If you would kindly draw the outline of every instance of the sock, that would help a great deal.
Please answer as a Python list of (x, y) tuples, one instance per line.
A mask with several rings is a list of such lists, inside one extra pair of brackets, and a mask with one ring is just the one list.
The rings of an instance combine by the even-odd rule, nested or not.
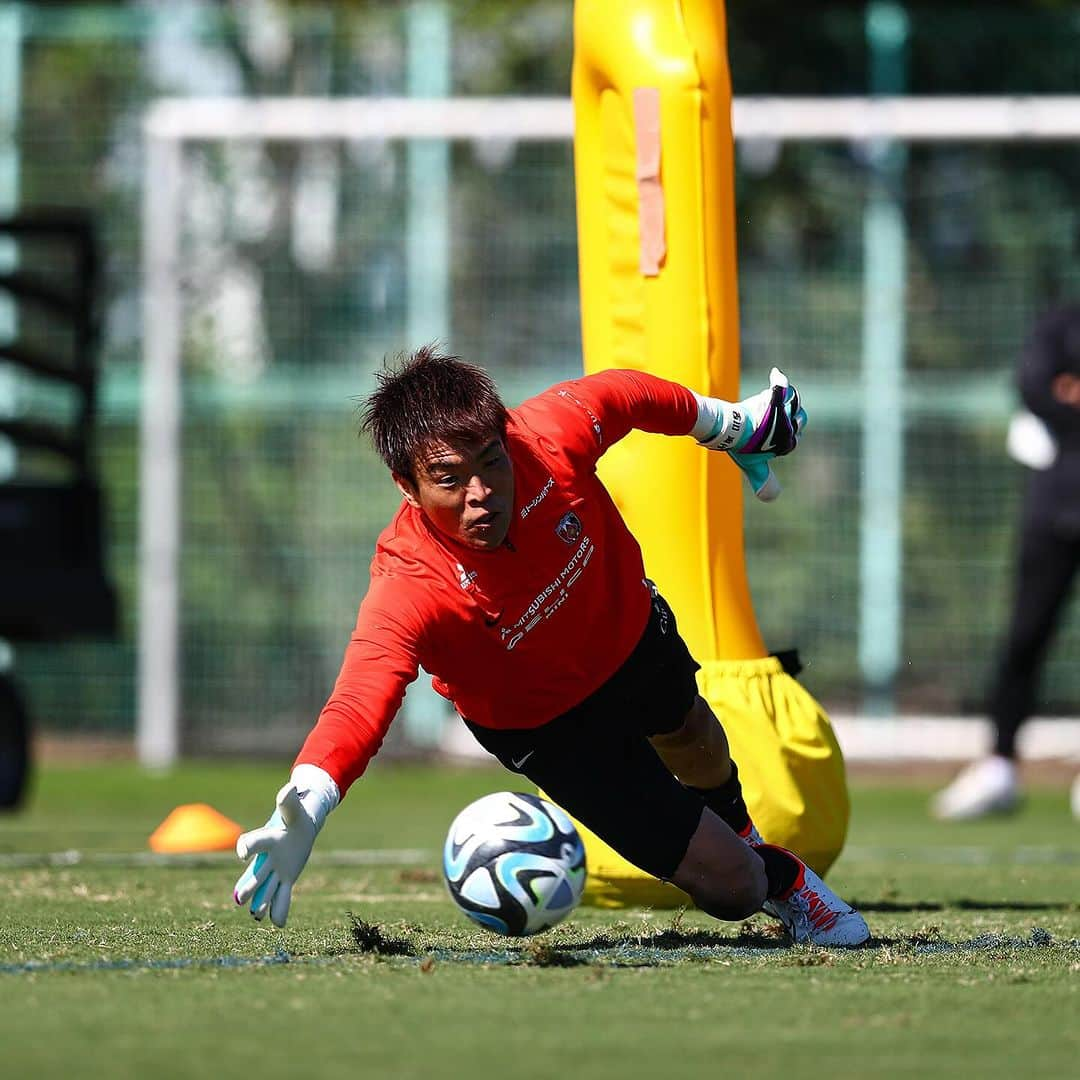
[(704, 798), (706, 806), (714, 812), (740, 836), (745, 835), (751, 824), (751, 819), (743, 797), (736, 764), (731, 762), (731, 774), (727, 781), (718, 787), (709, 789), (690, 788)]
[(791, 853), (784, 849), (770, 844), (762, 844), (753, 847), (764, 863), (768, 886), (767, 897), (771, 899), (782, 896), (790, 891), (796, 883), (801, 867), (800, 861)]

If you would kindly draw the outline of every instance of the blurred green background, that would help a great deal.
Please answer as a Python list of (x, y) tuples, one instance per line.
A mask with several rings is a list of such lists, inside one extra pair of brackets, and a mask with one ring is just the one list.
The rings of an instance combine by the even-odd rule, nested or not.
[[(187, 153), (181, 238), (185, 390), (182, 589), (182, 708), (187, 749), (295, 745), (329, 692), (362, 593), (375, 537), (396, 504), (395, 490), (355, 431), (355, 411), (384, 355), (408, 347), (405, 301), (406, 147), (394, 141), (378, 144), (194, 144)], [(138, 409), (142, 339), (140, 263), (144, 109), (159, 96), (407, 94), (410, 3), (265, 3), (12, 4), (0, 16), (1, 71), (19, 75), (7, 132), (9, 205), (90, 207), (103, 229), (107, 278), (99, 459), (109, 498), (110, 562), (124, 611), (119, 641), (19, 646), (16, 669), (46, 731), (130, 734), (134, 726)], [(1033, 318), (1053, 295), (1080, 295), (1079, 147), (1073, 143), (912, 145), (892, 175), (908, 233), (903, 515), (902, 659), (891, 699), (899, 712), (977, 713), (1008, 598), (1008, 569), (1022, 474), (1003, 451), (1015, 360)], [(813, 426), (783, 477), (790, 496), (771, 508), (747, 507), (747, 563), (760, 622), (770, 647), (801, 649), (808, 688), (832, 710), (859, 706), (868, 692), (858, 662), (863, 230), (876, 172), (864, 146), (795, 143), (739, 149), (737, 186), (744, 387), (754, 391), (775, 362), (803, 386)], [(511, 403), (581, 370), (573, 180), (570, 144), (453, 144), (450, 151), (452, 268), (448, 341), (454, 351), (490, 367)], [(1080, 87), (1080, 15), (1072, 3), (965, 5), (908, 3), (909, 33), (890, 85), (913, 94), (1067, 94)], [(731, 69), (736, 95), (860, 95), (881, 84), (867, 38), (866, 4), (729, 3)], [(450, 94), (566, 96), (572, 51), (570, 2), (462, 2), (449, 5)], [(1066, 712), (1080, 701), (1080, 624), (1073, 609), (1046, 670), (1046, 710)]]

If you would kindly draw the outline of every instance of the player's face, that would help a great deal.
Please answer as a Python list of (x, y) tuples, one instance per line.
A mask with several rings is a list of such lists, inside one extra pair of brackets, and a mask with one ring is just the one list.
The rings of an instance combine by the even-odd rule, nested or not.
[(414, 465), (415, 481), (395, 475), (395, 482), (408, 502), (422, 511), (438, 530), (462, 544), (482, 550), (491, 550), (500, 546), (507, 536), (512, 514), (514, 490), (513, 468), (502, 438), (494, 435), (491, 439), (476, 441), (435, 441), (428, 443), (418, 455)]

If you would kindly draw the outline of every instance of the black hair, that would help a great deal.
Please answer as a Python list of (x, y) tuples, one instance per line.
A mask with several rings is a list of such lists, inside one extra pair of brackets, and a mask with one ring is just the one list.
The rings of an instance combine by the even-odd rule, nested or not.
[(361, 406), (361, 432), (370, 435), (376, 452), (393, 473), (415, 482), (414, 462), (427, 443), (452, 439), (479, 441), (506, 434), (507, 412), (491, 376), (481, 368), (465, 362), (459, 357), (441, 353), (436, 344), (429, 344), (385, 362), (383, 370), (375, 374), (379, 385)]

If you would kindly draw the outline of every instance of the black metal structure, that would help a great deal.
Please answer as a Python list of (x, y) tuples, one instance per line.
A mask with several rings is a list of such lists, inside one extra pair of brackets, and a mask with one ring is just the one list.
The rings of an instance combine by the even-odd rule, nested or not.
[[(43, 389), (42, 398), (62, 405), (41, 414), (0, 415), (0, 433), (15, 445), (18, 465), (13, 475), (0, 483), (0, 637), (12, 642), (57, 641), (78, 635), (113, 635), (117, 626), (116, 596), (104, 570), (103, 505), (92, 454), (97, 394), (101, 266), (95, 230), (90, 215), (79, 211), (39, 210), (0, 220), (0, 238), (9, 238), (17, 254), (10, 268), (0, 270), (0, 296), (11, 297), (15, 332), (8, 340), (0, 340), (0, 361), (22, 373), (21, 383)], [(18, 804), (28, 764), (29, 721), (9, 674), (0, 676), (0, 807)]]

